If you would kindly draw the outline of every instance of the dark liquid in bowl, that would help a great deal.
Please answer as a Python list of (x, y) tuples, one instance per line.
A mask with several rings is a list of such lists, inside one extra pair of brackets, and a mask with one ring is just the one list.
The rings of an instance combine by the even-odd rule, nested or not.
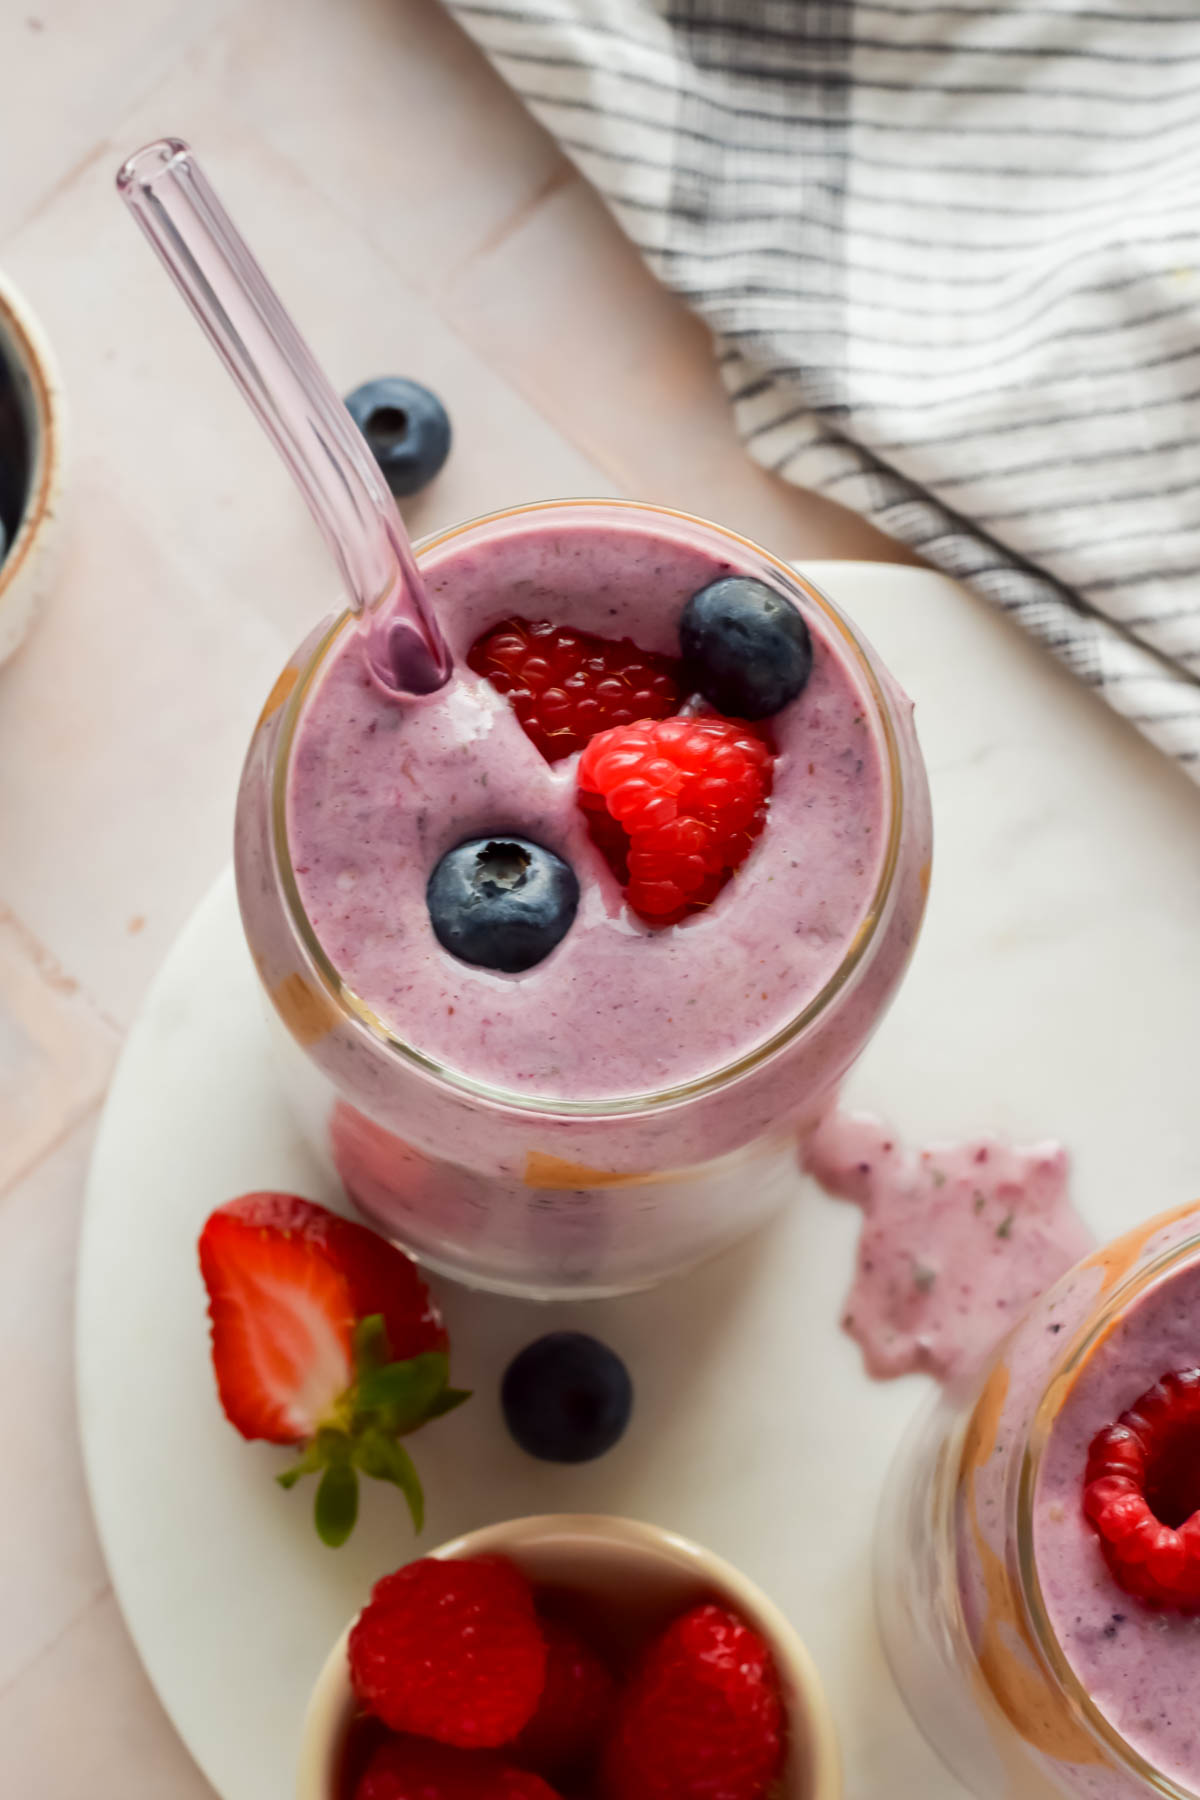
[(6, 547), (15, 537), (28, 496), (31, 460), (25, 407), (22, 403), (17, 377), (0, 345), (0, 561)]

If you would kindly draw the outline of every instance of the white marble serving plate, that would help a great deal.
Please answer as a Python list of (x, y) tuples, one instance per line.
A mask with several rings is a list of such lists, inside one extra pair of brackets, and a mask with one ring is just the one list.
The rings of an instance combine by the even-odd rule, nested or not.
[[(933, 788), (938, 839), (928, 922), (906, 987), (850, 1083), (851, 1101), (884, 1112), (904, 1135), (929, 1139), (991, 1129), (1027, 1141), (1058, 1135), (1075, 1153), (1079, 1204), (1101, 1234), (1200, 1193), (1200, 793), (1011, 626), (946, 579), (914, 568), (830, 563), (807, 569), (865, 630), (914, 697)], [(210, 893), (172, 951), (128, 1040), (95, 1152), (83, 1236), (78, 1325), (80, 1412), (92, 1498), (114, 1584), (151, 1678), (180, 1732), (223, 1800), (290, 1800), (304, 1699), (330, 1645), (377, 1576), (416, 1552), (401, 1500), (388, 1489), (370, 1492), (355, 1538), (337, 1553), (315, 1541), (303, 1488), (285, 1496), (270, 1479), (282, 1456), (243, 1443), (222, 1420), (213, 1391), (194, 1241), (210, 1208), (244, 1189), (271, 1185), (324, 1195), (275, 1092), (253, 972), (240, 936), (231, 877)], [(858, 1226), (855, 1210), (811, 1190), (770, 1231), (695, 1274), (630, 1300), (546, 1308), (440, 1287), (455, 1346), (454, 1379), (477, 1390), (475, 1401), (415, 1443), (429, 1498), (428, 1545), (491, 1520), (538, 1511), (613, 1511), (674, 1527), (737, 1563), (790, 1614), (822, 1670), (843, 1741), (849, 1800), (947, 1800), (961, 1792), (909, 1724), (883, 1664), (873, 1625), (869, 1557), (873, 1510), (890, 1452), (926, 1387), (921, 1379), (875, 1386), (837, 1325)], [(630, 1362), (639, 1395), (634, 1423), (620, 1447), (593, 1466), (555, 1469), (526, 1459), (507, 1438), (497, 1410), (497, 1375), (515, 1349), (551, 1325), (579, 1323), (612, 1342)]]

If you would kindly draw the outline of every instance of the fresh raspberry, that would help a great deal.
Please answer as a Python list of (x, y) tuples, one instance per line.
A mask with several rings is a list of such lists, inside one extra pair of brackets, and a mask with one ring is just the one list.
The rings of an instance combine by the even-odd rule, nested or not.
[(548, 761), (557, 761), (582, 748), (600, 730), (642, 719), (663, 719), (677, 712), (684, 697), (679, 663), (674, 658), (642, 651), (628, 638), (616, 641), (564, 627), (513, 617), (478, 638), (468, 656), (469, 666), (509, 699), (524, 730)]
[(611, 1674), (588, 1644), (570, 1627), (551, 1619), (541, 1621), (547, 1649), (545, 1686), (537, 1710), (514, 1744), (512, 1754), (520, 1762), (550, 1777), (569, 1775), (591, 1761), (612, 1713), (615, 1690)]
[(604, 1760), (604, 1790), (608, 1800), (762, 1800), (782, 1767), (785, 1751), (785, 1717), (776, 1674), (767, 1644), (735, 1614), (715, 1604), (704, 1604), (678, 1618), (649, 1649), (618, 1704), (616, 1723)]
[(638, 723), (605, 731), (592, 739), (581, 758), (578, 773), (579, 799), (593, 836), (624, 886), (630, 907), (650, 923), (667, 924), (709, 903), (745, 858), (764, 825), (773, 777), (772, 751), (751, 726), (713, 716)]
[(553, 1789), (535, 1774), (510, 1767), (500, 1757), (485, 1751), (463, 1751), (418, 1738), (393, 1738), (378, 1748), (353, 1791), (353, 1800), (559, 1800)]
[(511, 1742), (534, 1715), (545, 1681), (546, 1647), (527, 1578), (508, 1560), (487, 1557), (461, 1560), (421, 1559), (380, 1580), (350, 1634), (349, 1663), (352, 1685), (361, 1702), (393, 1730), (412, 1733), (466, 1749), (490, 1748)]
[(1184, 1612), (1200, 1612), (1200, 1367), (1164, 1375), (1112, 1424), (1097, 1433), (1089, 1447), (1083, 1501), (1084, 1512), (1096, 1532), (1111, 1573), (1121, 1588), (1152, 1606)]

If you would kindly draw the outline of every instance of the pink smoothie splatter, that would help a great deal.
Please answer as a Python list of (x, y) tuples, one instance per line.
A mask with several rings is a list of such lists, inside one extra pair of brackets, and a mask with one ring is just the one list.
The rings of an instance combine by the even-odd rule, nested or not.
[(865, 1216), (858, 1247), (856, 1275), (843, 1317), (844, 1326), (860, 1345), (869, 1373), (882, 1379), (921, 1369), (944, 1380), (974, 1365), (991, 1351), (1032, 1300), (1093, 1246), (1094, 1238), (1072, 1207), (1068, 1191), (1069, 1159), (1065, 1150), (1052, 1143), (1017, 1149), (989, 1137), (912, 1151), (877, 1119), (834, 1111), (825, 1119), (804, 1150), (805, 1167), (828, 1193), (861, 1205)]

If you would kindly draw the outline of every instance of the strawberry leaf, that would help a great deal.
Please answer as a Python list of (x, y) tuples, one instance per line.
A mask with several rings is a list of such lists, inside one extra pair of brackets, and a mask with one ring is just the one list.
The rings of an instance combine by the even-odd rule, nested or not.
[(318, 1535), (328, 1547), (339, 1547), (350, 1536), (356, 1521), (358, 1509), (358, 1477), (350, 1462), (338, 1460), (327, 1467), (316, 1492), (314, 1515)]
[(369, 1429), (356, 1443), (354, 1451), (355, 1462), (365, 1475), (392, 1483), (401, 1489), (407, 1502), (415, 1531), (419, 1533), (424, 1525), (424, 1496), (419, 1476), (410, 1455), (402, 1445), (378, 1429)]
[(403, 1361), (368, 1370), (361, 1376), (355, 1401), (360, 1412), (385, 1413), (388, 1428), (395, 1434), (412, 1429), (429, 1416), (430, 1408), (447, 1387), (449, 1375), (448, 1356), (443, 1352), (433, 1350)]
[(471, 1397), (468, 1391), (449, 1387), (449, 1360), (445, 1351), (430, 1351), (402, 1361), (391, 1361), (383, 1315), (375, 1314), (361, 1320), (354, 1330), (353, 1351), (357, 1378), (292, 1465), (275, 1476), (279, 1484), (287, 1490), (308, 1474), (321, 1472), (314, 1505), (315, 1526), (324, 1544), (340, 1547), (352, 1533), (359, 1505), (358, 1472), (398, 1487), (404, 1495), (417, 1533), (424, 1528), (424, 1496), (415, 1464), (398, 1439), (430, 1419), (446, 1415)]
[(356, 1370), (361, 1378), (370, 1371), (381, 1367), (388, 1363), (390, 1356), (390, 1348), (383, 1315), (376, 1313), (362, 1318), (355, 1327), (353, 1337), (353, 1351)]
[(297, 1461), (275, 1476), (277, 1483), (286, 1490), (290, 1490), (297, 1482), (310, 1473), (314, 1473), (326, 1466), (328, 1458), (318, 1435), (306, 1447)]
[(458, 1408), (472, 1397), (472, 1391), (453, 1388), (446, 1386), (432, 1401), (425, 1415), (427, 1421), (447, 1414)]

